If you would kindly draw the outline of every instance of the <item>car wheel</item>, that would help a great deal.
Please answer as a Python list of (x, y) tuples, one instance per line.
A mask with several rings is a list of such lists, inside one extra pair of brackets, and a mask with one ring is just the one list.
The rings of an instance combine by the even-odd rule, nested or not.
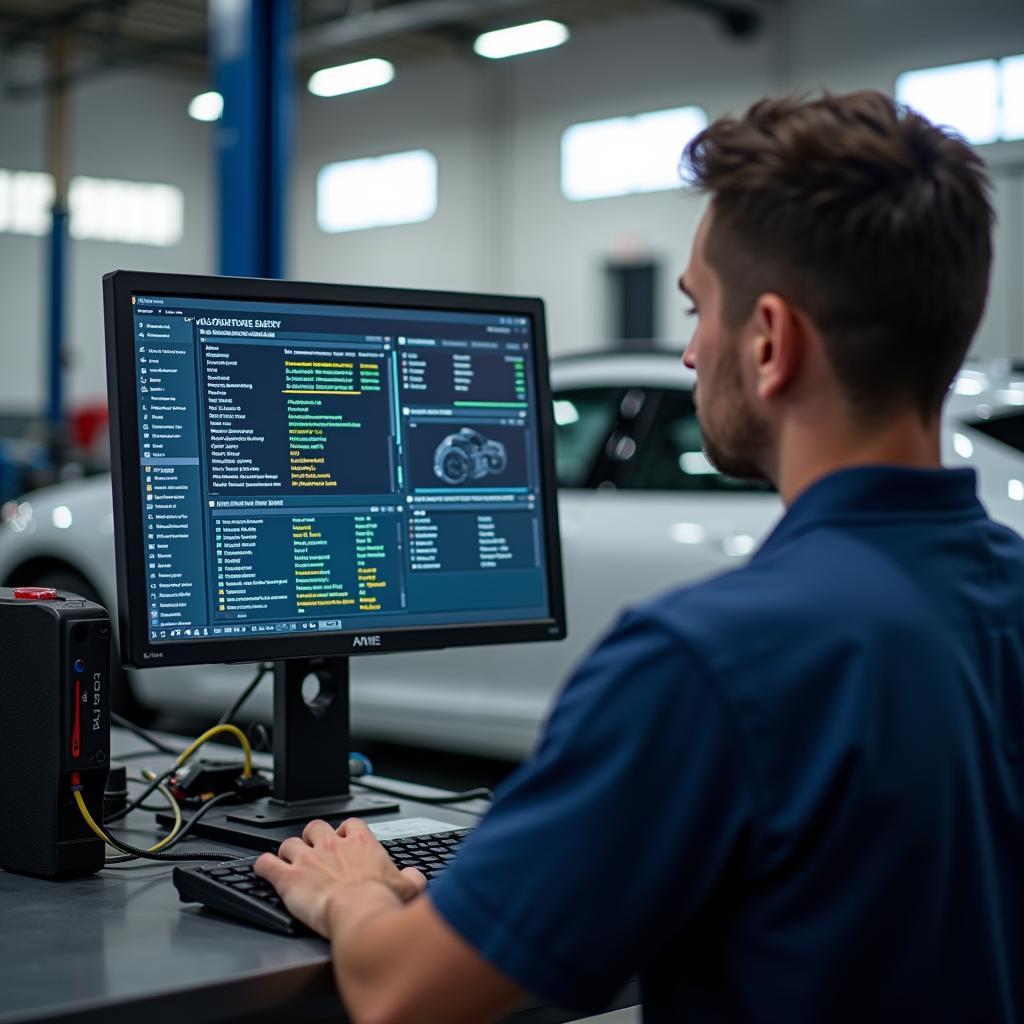
[[(111, 645), (110, 686), (110, 705), (112, 711), (139, 725), (148, 724), (154, 714), (139, 703), (132, 691), (129, 678), (120, 661), (116, 637)], [(73, 593), (100, 605), (105, 604), (91, 583), (84, 577), (72, 569), (60, 566), (53, 566), (30, 573), (32, 579), (18, 580), (18, 585), (49, 587)]]

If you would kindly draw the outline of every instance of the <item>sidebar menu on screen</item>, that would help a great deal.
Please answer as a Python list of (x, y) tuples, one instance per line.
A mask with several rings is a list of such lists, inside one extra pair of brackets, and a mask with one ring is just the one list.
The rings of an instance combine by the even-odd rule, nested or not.
[(191, 319), (169, 309), (165, 314), (149, 313), (135, 317), (141, 479), (149, 625), (151, 636), (163, 638), (206, 624), (204, 511), (201, 504), (200, 476), (201, 472), (194, 330)]

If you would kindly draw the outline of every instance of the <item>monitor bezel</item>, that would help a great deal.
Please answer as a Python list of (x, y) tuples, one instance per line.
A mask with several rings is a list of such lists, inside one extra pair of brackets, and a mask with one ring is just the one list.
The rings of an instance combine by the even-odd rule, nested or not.
[[(116, 574), (121, 662), (137, 668), (214, 663), (229, 663), (438, 649), (449, 647), (564, 639), (566, 624), (554, 454), (554, 438), (544, 306), (541, 298), (288, 281), (270, 279), (203, 276), (118, 270), (104, 275), (103, 284), (111, 452)], [(536, 395), (541, 453), (541, 512), (544, 524), (550, 617), (542, 619), (427, 626), (401, 626), (314, 634), (183, 640), (153, 644), (149, 638), (143, 550), (143, 510), (137, 497), (141, 492), (141, 459), (138, 430), (137, 370), (131, 297), (140, 294), (254, 301), (322, 303), (530, 316), (533, 327)], [(357, 639), (380, 636), (379, 646), (360, 646)]]

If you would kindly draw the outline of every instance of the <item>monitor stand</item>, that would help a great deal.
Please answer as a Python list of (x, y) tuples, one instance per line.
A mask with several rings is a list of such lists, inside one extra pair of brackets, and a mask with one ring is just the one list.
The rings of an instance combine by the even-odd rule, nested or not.
[[(192, 830), (193, 834), (256, 850), (275, 850), (286, 834), (296, 834), (307, 821), (318, 817), (337, 825), (345, 818), (398, 811), (400, 805), (395, 799), (376, 795), (352, 795), (349, 784), (349, 658), (343, 656), (279, 661), (274, 664), (273, 795), (241, 806), (229, 804), (203, 815)], [(319, 682), (319, 694), (308, 704), (302, 694), (302, 684), (311, 675)], [(169, 814), (157, 814), (157, 822), (168, 827), (174, 822)]]

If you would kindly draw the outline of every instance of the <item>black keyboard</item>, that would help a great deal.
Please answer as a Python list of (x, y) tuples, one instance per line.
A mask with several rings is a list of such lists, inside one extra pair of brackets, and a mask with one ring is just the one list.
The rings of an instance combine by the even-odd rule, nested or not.
[[(182, 902), (198, 902), (209, 908), (269, 930), (288, 935), (309, 934), (307, 929), (289, 913), (272, 886), (254, 873), (253, 866), (258, 857), (252, 856), (219, 863), (174, 867), (172, 880)], [(383, 841), (383, 845), (399, 868), (416, 867), (424, 874), (429, 882), (440, 874), (454, 855), (460, 842), (472, 829), (459, 829)]]

